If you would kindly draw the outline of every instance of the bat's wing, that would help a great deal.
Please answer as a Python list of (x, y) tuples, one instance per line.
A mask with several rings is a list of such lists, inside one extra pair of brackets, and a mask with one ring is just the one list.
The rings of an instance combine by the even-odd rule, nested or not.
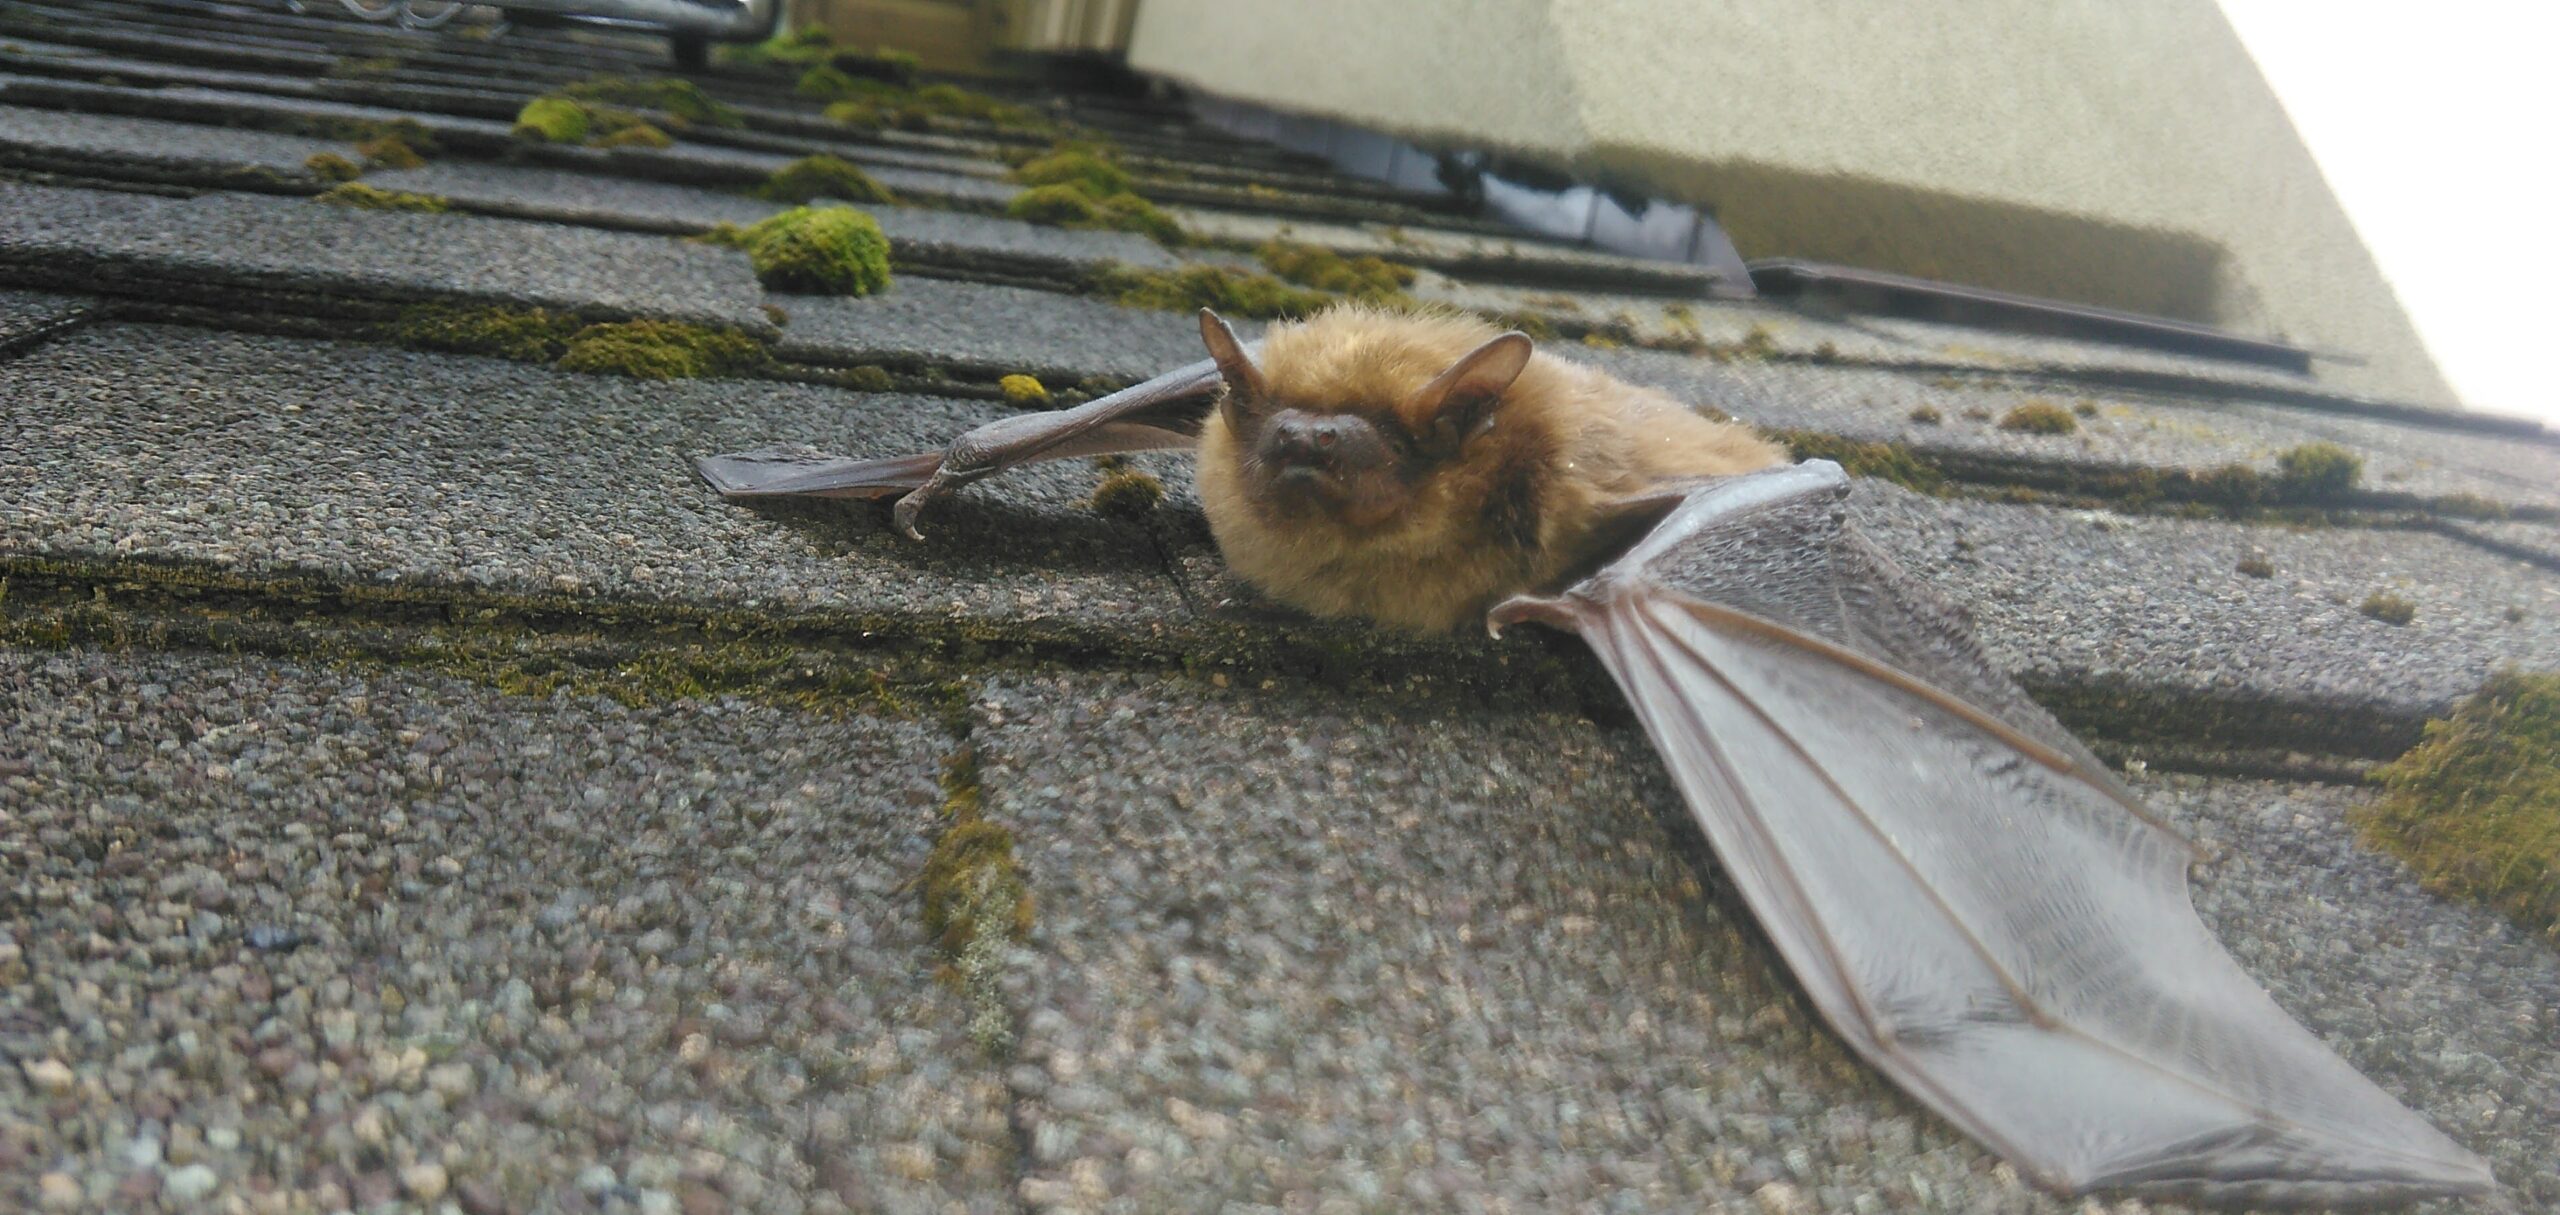
[(977, 479), (1017, 465), (1045, 460), (1192, 446), (1223, 384), (1214, 361), (1204, 360), (1071, 409), (1008, 416), (964, 433), (942, 452), (855, 460), (773, 448), (697, 459), (697, 472), (716, 490), (730, 498), (805, 496), (872, 498), (903, 494), (894, 516), (899, 529), (914, 537), (916, 517), (932, 499)]
[(1733, 882), (1828, 1022), (1859, 1054), (1920, 1100), (2053, 1190), (2123, 1188), (2218, 1201), (2337, 1204), (2480, 1192), (2493, 1184), (2487, 1166), (2382, 1091), (2290, 1019), (2224, 951), (2194, 913), (2185, 884), (2192, 848), (1990, 665), (1956, 612), (1928, 595), (1845, 525), (1846, 478), (1820, 461), (1711, 483), (1689, 494), (1620, 559), (1554, 598), (1518, 598), (1495, 610), (1495, 624), (1530, 618), (1580, 632), (1623, 688)]

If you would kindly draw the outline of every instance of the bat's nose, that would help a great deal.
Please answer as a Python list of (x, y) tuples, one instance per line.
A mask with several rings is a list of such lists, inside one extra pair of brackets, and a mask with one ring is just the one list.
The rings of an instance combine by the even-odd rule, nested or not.
[(1307, 415), (1291, 412), (1274, 417), (1270, 422), (1266, 440), (1269, 452), (1274, 461), (1284, 466), (1318, 469), (1330, 468), (1348, 424), (1340, 418)]

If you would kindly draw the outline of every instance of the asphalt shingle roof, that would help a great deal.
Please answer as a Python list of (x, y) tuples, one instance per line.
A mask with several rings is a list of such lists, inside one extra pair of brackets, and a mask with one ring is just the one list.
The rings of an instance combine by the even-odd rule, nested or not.
[[(1016, 97), (1111, 133), (1205, 247), (1006, 220), (1005, 158), (1034, 138), (966, 120), (871, 133), (833, 126), (774, 77), (717, 70), (699, 81), (750, 119), (661, 151), (524, 148), (505, 120), (529, 94), (592, 74), (657, 72), (649, 40), (525, 28), (490, 42), (204, 0), (13, 4), (0, 24), (0, 936), (0, 1207), (336, 1210), (402, 1197), (490, 1210), (2064, 1210), (1851, 1059), (1810, 1013), (1740, 907), (1605, 682), (1564, 638), (1403, 640), (1262, 605), (1222, 568), (1177, 457), (1139, 459), (1169, 493), (1142, 518), (1097, 514), (1081, 462), (1011, 473), (939, 505), (917, 546), (859, 502), (732, 507), (692, 480), (692, 456), (779, 443), (864, 455), (915, 451), (1005, 411), (993, 381), (1015, 371), (1092, 392), (1199, 358), (1190, 320), (1091, 294), (1108, 265), (1242, 264), (1272, 234), (1416, 262), (1418, 296), (1603, 334), (1569, 355), (1807, 438), (1894, 443), (1951, 479), (1940, 495), (1862, 479), (1851, 508), (1870, 538), (1971, 614), (1993, 658), (2112, 758), (2166, 815), (2217, 853), (2192, 883), (2198, 908), (2243, 964), (2322, 1039), (2498, 1168), (2488, 1212), (2560, 1206), (2548, 1121), (2560, 1104), (2560, 952), (2486, 911), (2433, 896), (2344, 823), (2370, 789), (2318, 780), (2394, 754), (2497, 667), (2560, 670), (2560, 442), (2353, 396), (2309, 378), (2156, 351), (1698, 295), (1696, 275), (1524, 237), (1192, 124), (1165, 105), (1057, 88)], [(653, 383), (385, 343), (383, 320), (433, 301), (719, 324), (769, 343), (769, 374)], [(848, 156), (890, 186), (895, 285), (862, 300), (767, 293), (738, 251), (679, 238), (776, 211), (741, 187), (814, 150)], [(963, 802), (1010, 831), (1032, 910), (1027, 936), (964, 966), (926, 936), (918, 877)], [(2360, 456), (2364, 480), (2314, 517), (2190, 517), (2139, 489), (2320, 441)], [(446, 143), (428, 165), (364, 180), (451, 199), (461, 215), (322, 207), (305, 161), (349, 120), (415, 119)], [(2070, 435), (2018, 435), (1995, 420), (2030, 399), (2091, 408)], [(2418, 605), (2405, 627), (2357, 610), (2377, 590)], [(1701, 353), (1614, 344), (1692, 335)]]

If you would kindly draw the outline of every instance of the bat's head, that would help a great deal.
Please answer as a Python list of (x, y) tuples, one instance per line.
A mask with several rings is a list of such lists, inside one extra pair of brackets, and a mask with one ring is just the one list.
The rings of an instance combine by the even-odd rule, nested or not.
[[(1312, 524), (1328, 521), (1366, 533), (1408, 516), (1434, 496), (1435, 484), (1457, 462), (1469, 442), (1491, 431), (1502, 396), (1529, 363), (1532, 342), (1517, 331), (1495, 336), (1433, 373), (1266, 376), (1223, 320), (1205, 308), (1200, 315), (1201, 334), (1228, 387), (1218, 410), (1228, 440), (1217, 448), (1236, 487), (1268, 517)], [(1295, 392), (1274, 383), (1303, 382)], [(1347, 368), (1363, 361), (1346, 356)]]

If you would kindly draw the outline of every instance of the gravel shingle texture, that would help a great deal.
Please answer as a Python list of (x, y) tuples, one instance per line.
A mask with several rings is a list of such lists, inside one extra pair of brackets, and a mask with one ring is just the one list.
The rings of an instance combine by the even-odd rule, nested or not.
[(63, 1193), (81, 1210), (362, 1209), (403, 1198), (422, 1210), (1007, 1211), (1013, 1166), (1002, 1080), (974, 1046), (902, 884), (922, 861), (934, 817), (936, 757), (949, 746), (930, 726), (855, 717), (835, 722), (727, 701), (634, 710), (603, 700), (515, 697), (438, 678), (225, 658), (0, 652), (0, 860), (8, 871), (0, 921), (0, 1206), (29, 1211)]
[[(1747, 916), (1719, 893), (1713, 866), (1639, 734), (1534, 705), (1450, 706), (1426, 698), (1067, 674), (993, 682), (974, 705), (989, 814), (1017, 830), (1041, 918), (1015, 980), (1023, 1030), (1008, 1081), (1030, 1148), (1022, 1194), (1036, 1205), (1083, 1210), (1335, 1209), (2045, 1211), (2078, 1209), (2022, 1189), (2014, 1175), (1853, 1061), (1799, 1000)], [(2142, 781), (2153, 802), (2223, 855), (2195, 884), (2204, 917), (2287, 1007), (2368, 1074), (2494, 1162), (2507, 1189), (2472, 1210), (2524, 1211), (2560, 1201), (2560, 1181), (2537, 1126), (2560, 1093), (2560, 1068), (2546, 1048), (2560, 991), (2560, 956), (2490, 914), (2435, 901), (2392, 862), (2355, 847), (2339, 816), (2359, 795), (2332, 788), (2180, 779)]]
[(0, 269), (35, 274), (47, 265), (81, 264), (85, 277), (152, 281), (172, 278), (218, 286), (321, 292), (396, 302), (451, 296), (690, 321), (764, 332), (772, 327), (759, 308), (766, 301), (744, 257), (734, 251), (662, 237), (466, 216), (361, 211), (281, 197), (223, 194), (177, 199), (0, 182)]
[(995, 493), (959, 494), (927, 520), (931, 544), (913, 544), (885, 526), (885, 508), (855, 501), (742, 507), (723, 502), (693, 476), (694, 457), (782, 443), (859, 455), (924, 450), (1002, 410), (988, 403), (845, 392), (758, 380), (639, 381), (359, 344), (258, 337), (152, 325), (104, 325), (55, 341), (0, 367), (0, 549), (19, 555), (200, 564), (240, 572), (534, 595), (567, 594), (768, 611), (857, 613), (912, 622), (957, 618), (1140, 629), (1183, 611), (1144, 528), (1084, 509), (1096, 475), (1081, 461), (1022, 471)]
[(7, 351), (68, 327), (96, 313), (98, 305), (92, 300), (53, 293), (0, 289), (0, 351)]

